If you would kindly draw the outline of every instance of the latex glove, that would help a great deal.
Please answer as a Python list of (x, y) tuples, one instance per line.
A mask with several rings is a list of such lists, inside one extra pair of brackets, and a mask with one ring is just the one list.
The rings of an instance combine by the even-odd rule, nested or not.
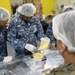
[(4, 57), (3, 63), (4, 61), (6, 63), (11, 61), (12, 60), (12, 56), (8, 56)]
[(31, 44), (26, 44), (25, 49), (26, 49), (32, 52), (33, 51), (37, 48), (33, 45)]
[(46, 37), (42, 38), (41, 39), (40, 48), (39, 46), (38, 50), (47, 50), (48, 48), (49, 42), (50, 44), (50, 39)]

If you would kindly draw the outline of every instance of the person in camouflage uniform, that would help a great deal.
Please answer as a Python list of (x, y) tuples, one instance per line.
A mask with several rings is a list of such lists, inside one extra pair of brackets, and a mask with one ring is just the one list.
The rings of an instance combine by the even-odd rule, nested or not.
[(49, 26), (48, 27), (46, 31), (46, 35), (50, 40), (50, 50), (54, 50), (56, 46), (56, 40), (53, 34), (52, 28), (53, 24), (52, 26), (52, 20), (54, 16), (52, 15), (47, 15), (45, 18), (45, 19), (47, 22)]
[(6, 29), (6, 25), (10, 17), (10, 15), (7, 9), (0, 7), (0, 61), (3, 61), (4, 57), (8, 56), (7, 55), (7, 50), (6, 39), (6, 34), (7, 36), (6, 32), (7, 33)]
[(75, 10), (67, 12), (66, 13), (60, 14), (55, 17), (54, 16), (53, 23), (53, 33), (57, 40), (58, 49), (60, 53), (64, 59), (64, 65), (60, 66), (59, 67), (52, 70), (51, 70), (49, 74), (46, 75), (75, 75)]
[[(21, 9), (20, 14), (20, 15), (13, 18), (9, 25), (8, 30), (8, 34), (7, 38), (8, 36), (8, 41), (15, 50), (16, 52), (16, 57), (19, 58), (21, 57), (19, 56), (28, 55), (32, 55), (31, 50), (34, 50), (37, 46), (37, 36), (38, 38), (39, 39), (40, 39), (46, 36), (44, 35), (42, 26), (39, 21), (38, 21), (36, 17), (33, 16), (36, 11), (36, 9), (34, 5), (30, 3), (22, 5), (20, 9)], [(37, 32), (37, 35), (36, 34)]]

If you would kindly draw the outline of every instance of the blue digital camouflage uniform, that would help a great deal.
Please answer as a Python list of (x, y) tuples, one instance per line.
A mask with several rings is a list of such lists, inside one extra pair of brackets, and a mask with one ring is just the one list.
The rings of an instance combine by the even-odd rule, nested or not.
[[(36, 46), (37, 46), (37, 44), (36, 40), (38, 36), (38, 40), (39, 39), (45, 36), (43, 32), (43, 30), (42, 26), (38, 20), (34, 17), (31, 18), (33, 19), (29, 20), (31, 21), (27, 23), (19, 16), (18, 16), (14, 18), (13, 19), (10, 23), (9, 27), (8, 28), (8, 36), (7, 34), (8, 41), (11, 45), (12, 47), (13, 45), (13, 49), (14, 48), (16, 52), (16, 56), (25, 55), (30, 55), (31, 53), (31, 52), (25, 49), (25, 45), (28, 43), (33, 45)], [(37, 34), (37, 35), (34, 34), (38, 33)]]
[(1, 27), (0, 28), (0, 61), (3, 61), (4, 57), (7, 56), (7, 51), (6, 38), (6, 29)]
[(46, 34), (47, 37), (50, 38), (50, 43), (56, 43), (56, 40), (53, 34), (52, 27), (52, 22), (51, 22), (47, 29)]

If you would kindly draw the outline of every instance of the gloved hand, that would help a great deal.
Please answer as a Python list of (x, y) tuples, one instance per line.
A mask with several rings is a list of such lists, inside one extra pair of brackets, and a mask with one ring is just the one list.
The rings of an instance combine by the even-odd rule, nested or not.
[(3, 63), (4, 61), (6, 63), (11, 61), (12, 60), (12, 56), (8, 56), (4, 57)]
[(31, 44), (26, 44), (25, 49), (26, 49), (32, 52), (33, 51), (37, 48), (33, 45)]
[(50, 42), (50, 39), (46, 37), (42, 38), (41, 39), (40, 48), (39, 46), (38, 50), (47, 50), (48, 46)]

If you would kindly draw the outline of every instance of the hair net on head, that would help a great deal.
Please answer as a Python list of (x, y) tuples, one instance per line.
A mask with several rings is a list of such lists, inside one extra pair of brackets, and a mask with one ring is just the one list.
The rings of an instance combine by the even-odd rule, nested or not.
[(70, 52), (75, 52), (75, 10), (71, 11), (58, 15), (57, 16), (53, 18), (52, 23), (53, 21), (53, 33), (57, 40), (61, 40), (67, 47)]
[(36, 7), (31, 3), (26, 3), (28, 4), (24, 4), (21, 6), (21, 10), (20, 13), (28, 17), (30, 17), (34, 15), (36, 11)]
[(7, 9), (0, 7), (0, 21), (9, 19), (10, 17), (9, 11)]
[(73, 5), (66, 5), (68, 6), (64, 6), (63, 11), (67, 10), (65, 9), (70, 9), (70, 8), (74, 10), (75, 8), (75, 6)]

